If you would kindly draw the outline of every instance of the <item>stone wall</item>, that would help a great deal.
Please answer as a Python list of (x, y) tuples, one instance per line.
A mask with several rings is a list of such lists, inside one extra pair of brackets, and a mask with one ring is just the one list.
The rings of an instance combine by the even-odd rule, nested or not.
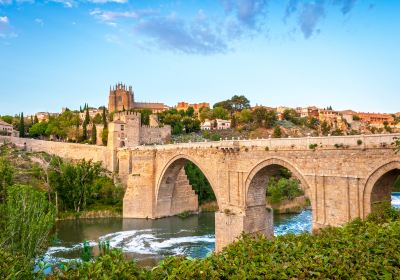
[(142, 126), (140, 129), (140, 144), (146, 144), (144, 145), (155, 144), (161, 144), (168, 143), (171, 139), (171, 126), (167, 125), (163, 127), (158, 127)]
[(63, 142), (47, 141), (25, 138), (12, 137), (0, 136), (0, 143), (14, 143), (17, 147), (26, 149), (28, 151), (40, 152), (44, 152), (64, 158), (76, 160), (84, 159), (88, 160), (92, 160), (96, 162), (102, 162), (103, 167), (108, 168), (111, 160), (110, 151), (106, 147), (93, 145), (83, 144), (67, 143)]

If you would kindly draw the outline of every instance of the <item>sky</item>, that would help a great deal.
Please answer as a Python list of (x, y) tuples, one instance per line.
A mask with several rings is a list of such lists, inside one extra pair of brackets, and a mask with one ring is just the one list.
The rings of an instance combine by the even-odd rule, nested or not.
[(0, 115), (20, 113), (31, 114), (39, 111), (58, 112), (64, 107), (76, 109), (85, 103), (95, 107), (107, 104), (109, 87), (119, 82), (133, 86), (136, 102), (163, 102), (171, 106), (180, 101), (213, 103), (243, 94), (255, 105), (298, 107), (312, 105), (323, 107), (331, 106), (336, 110), (352, 109), (365, 112), (400, 112), (400, 1), (396, 0), (131, 0), (0, 0)]

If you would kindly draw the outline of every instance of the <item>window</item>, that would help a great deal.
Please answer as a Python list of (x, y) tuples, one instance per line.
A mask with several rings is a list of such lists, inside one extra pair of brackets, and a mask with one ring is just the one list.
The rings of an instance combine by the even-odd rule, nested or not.
[(121, 131), (124, 131), (124, 125), (121, 125)]
[(119, 96), (118, 98), (118, 102), (122, 102), (122, 96)]

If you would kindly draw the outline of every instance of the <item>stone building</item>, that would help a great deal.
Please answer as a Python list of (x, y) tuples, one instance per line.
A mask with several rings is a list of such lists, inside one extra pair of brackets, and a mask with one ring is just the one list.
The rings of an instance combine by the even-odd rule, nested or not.
[(159, 144), (167, 143), (171, 138), (171, 127), (167, 125), (160, 127), (154, 115), (150, 116), (150, 126), (141, 126), (141, 114), (137, 112), (120, 112), (115, 114), (113, 122), (109, 122), (108, 128), (109, 132), (108, 137), (108, 147), (112, 148), (133, 147), (140, 145)]
[(134, 92), (131, 86), (127, 86), (121, 83), (119, 83), (114, 86), (110, 87), (109, 96), (108, 108), (109, 112), (118, 112), (128, 110), (136, 110), (149, 109), (154, 113), (158, 113), (168, 109), (168, 106), (162, 103), (155, 103), (135, 102)]

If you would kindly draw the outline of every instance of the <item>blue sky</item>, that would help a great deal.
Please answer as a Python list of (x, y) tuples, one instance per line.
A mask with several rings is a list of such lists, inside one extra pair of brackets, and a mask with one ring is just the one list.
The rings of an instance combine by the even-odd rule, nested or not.
[(106, 105), (109, 86), (119, 81), (133, 86), (137, 101), (159, 101), (173, 106), (179, 101), (197, 102), (206, 101), (211, 103), (228, 98), (235, 94), (245, 94), (253, 104), (295, 106), (317, 105), (323, 107), (330, 105), (335, 109), (352, 108), (359, 111), (399, 112), (400, 89), (400, 0), (378, 0), (183, 0), (160, 1), (146, 0), (0, 0), (0, 114), (14, 114), (22, 111), (28, 114), (40, 111), (60, 112), (62, 106), (77, 108), (86, 102), (94, 106)]

